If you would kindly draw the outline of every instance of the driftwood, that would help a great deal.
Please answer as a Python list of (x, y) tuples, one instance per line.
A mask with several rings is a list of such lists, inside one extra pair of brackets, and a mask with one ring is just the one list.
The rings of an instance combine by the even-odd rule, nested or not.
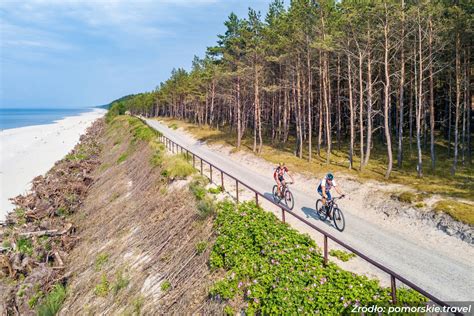
[(59, 232), (59, 230), (55, 229), (53, 230), (44, 230), (40, 231), (28, 232), (20, 233), (19, 236), (30, 238), (29, 237), (37, 236), (35, 237), (46, 236), (56, 236), (61, 235), (65, 232)]
[(54, 252), (54, 256), (56, 260), (59, 264), (60, 267), (64, 266), (64, 263), (58, 252), (56, 252), (58, 251)]
[(19, 236), (25, 237), (29, 238), (34, 236), (38, 237), (43, 236), (50, 236), (50, 237), (54, 236), (58, 236), (66, 234), (74, 227), (71, 223), (68, 223), (64, 229), (60, 231), (57, 229), (28, 232), (19, 233)]

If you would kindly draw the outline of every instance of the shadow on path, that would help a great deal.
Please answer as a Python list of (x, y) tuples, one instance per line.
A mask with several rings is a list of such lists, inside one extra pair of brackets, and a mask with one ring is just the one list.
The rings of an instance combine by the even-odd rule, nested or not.
[(321, 221), (323, 223), (332, 228), (333, 227), (330, 221), (327, 220), (323, 221), (321, 219), (318, 213), (315, 209), (307, 207), (302, 207), (301, 209), (306, 216), (306, 218), (310, 218)]

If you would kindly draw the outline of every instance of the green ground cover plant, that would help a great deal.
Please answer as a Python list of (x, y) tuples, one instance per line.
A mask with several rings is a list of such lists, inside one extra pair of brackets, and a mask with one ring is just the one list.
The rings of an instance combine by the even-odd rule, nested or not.
[[(227, 201), (219, 203), (215, 226), (217, 237), (211, 253), (210, 266), (214, 269), (223, 269), (227, 271), (224, 279), (215, 283), (209, 292), (212, 297), (231, 301), (244, 300), (245, 314), (286, 314), (319, 313), (326, 315), (339, 315), (351, 306), (377, 302), (378, 306), (391, 304), (390, 288), (381, 287), (378, 281), (343, 270), (333, 263), (324, 266), (322, 254), (315, 242), (307, 235), (303, 235), (280, 221), (271, 213), (265, 211), (252, 203), (244, 203), (237, 205)], [(400, 288), (398, 292), (398, 304), (420, 304), (426, 301), (424, 297), (411, 290)]]
[(330, 255), (337, 258), (342, 261), (345, 262), (349, 261), (352, 257), (353, 258), (357, 256), (353, 253), (351, 253), (341, 250), (339, 250), (333, 249), (329, 251), (329, 255)]

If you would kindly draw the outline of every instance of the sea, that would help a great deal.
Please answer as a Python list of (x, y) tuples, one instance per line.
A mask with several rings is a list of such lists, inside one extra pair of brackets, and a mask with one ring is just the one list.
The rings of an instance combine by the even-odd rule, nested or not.
[(0, 108), (0, 130), (16, 128), (28, 126), (49, 124), (68, 116), (72, 116), (91, 111), (91, 108), (81, 108), (77, 109), (67, 108), (51, 108), (47, 109), (35, 108), (28, 109), (24, 108), (19, 109), (7, 108)]

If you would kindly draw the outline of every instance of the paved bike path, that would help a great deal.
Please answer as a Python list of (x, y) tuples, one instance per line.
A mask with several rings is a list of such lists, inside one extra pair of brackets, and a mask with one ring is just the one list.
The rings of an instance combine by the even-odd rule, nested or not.
[[(319, 220), (310, 216), (307, 220), (377, 261), (444, 301), (474, 301), (474, 267), (437, 251), (435, 245), (430, 249), (420, 245), (400, 235), (385, 231), (351, 213), (350, 209), (343, 208), (347, 226), (342, 233)], [(155, 120), (147, 119), (147, 123), (170, 139), (194, 152), (233, 176), (246, 183), (262, 193), (270, 194), (274, 183), (271, 176), (273, 171), (268, 169), (268, 177), (258, 174), (227, 157), (213, 151), (206, 145), (178, 131), (173, 130)], [(314, 212), (316, 195), (310, 197), (293, 187), (292, 189), (295, 199), (294, 211), (304, 217)], [(304, 223), (289, 220), (292, 227), (304, 232), (310, 231)], [(287, 215), (288, 220), (293, 216)]]

